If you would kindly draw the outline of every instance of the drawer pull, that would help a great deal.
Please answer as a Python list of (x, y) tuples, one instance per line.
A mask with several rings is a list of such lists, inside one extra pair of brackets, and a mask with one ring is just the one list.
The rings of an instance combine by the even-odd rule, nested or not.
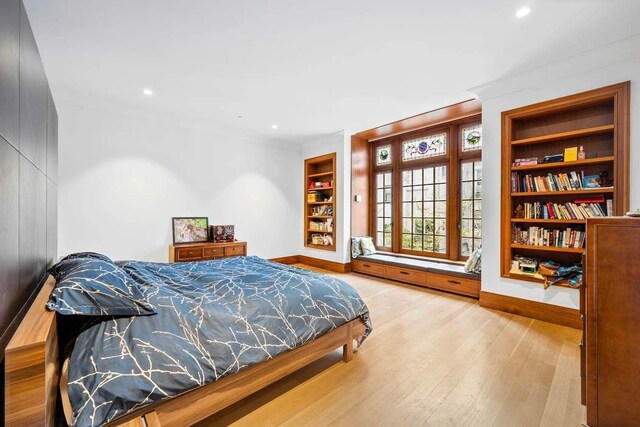
[(460, 285), (461, 283), (460, 281), (452, 280), (448, 280), (448, 283), (451, 284), (456, 285)]
[(368, 264), (363, 264), (363, 268), (364, 267), (370, 268), (372, 266)]
[(189, 250), (188, 255), (193, 255), (193, 253), (194, 252), (190, 251)]
[(399, 271), (399, 273), (404, 275), (408, 275), (411, 273), (403, 271)]

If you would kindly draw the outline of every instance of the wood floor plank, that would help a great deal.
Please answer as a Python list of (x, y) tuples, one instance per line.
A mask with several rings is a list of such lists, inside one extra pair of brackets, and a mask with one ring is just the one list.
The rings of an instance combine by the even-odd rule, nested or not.
[(336, 351), (198, 424), (202, 426), (352, 426), (356, 425), (497, 426), (577, 426), (582, 421), (584, 412), (580, 404), (579, 351), (580, 331), (480, 307), (476, 300), (353, 273), (341, 274), (308, 267), (344, 280), (356, 288), (370, 308), (374, 331), (349, 364), (341, 363), (341, 353)]

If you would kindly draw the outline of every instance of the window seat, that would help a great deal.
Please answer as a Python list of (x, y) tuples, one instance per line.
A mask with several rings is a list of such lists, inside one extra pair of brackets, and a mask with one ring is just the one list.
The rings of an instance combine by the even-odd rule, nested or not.
[(480, 290), (480, 275), (466, 272), (463, 265), (459, 265), (427, 260), (400, 257), (386, 254), (373, 254), (375, 255), (360, 256), (352, 261), (352, 271), (399, 281), (474, 297), (478, 298)]

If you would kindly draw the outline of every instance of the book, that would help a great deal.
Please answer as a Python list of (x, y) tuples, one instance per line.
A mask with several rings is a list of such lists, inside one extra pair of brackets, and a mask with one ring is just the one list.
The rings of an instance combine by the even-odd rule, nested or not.
[(577, 160), (578, 152), (578, 148), (576, 147), (568, 147), (564, 149), (564, 162), (576, 161)]
[(552, 155), (544, 156), (543, 161), (543, 163), (562, 162), (563, 162), (564, 158), (564, 155), (562, 154), (554, 154), (556, 155)]
[(607, 215), (605, 215), (610, 217), (613, 216), (613, 200), (611, 199), (607, 199), (606, 204)]
[(599, 175), (587, 175), (589, 176), (584, 176), (582, 180), (582, 187), (587, 189), (590, 188), (600, 188), (599, 179), (600, 179)]

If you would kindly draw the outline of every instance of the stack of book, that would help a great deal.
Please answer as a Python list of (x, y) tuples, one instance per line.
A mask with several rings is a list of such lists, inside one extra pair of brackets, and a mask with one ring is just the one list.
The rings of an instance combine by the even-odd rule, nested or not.
[(512, 172), (512, 192), (546, 192), (559, 191), (580, 190), (586, 188), (600, 188), (597, 180), (599, 176), (585, 176), (583, 170), (580, 174), (575, 171), (567, 173), (552, 174), (550, 173), (546, 176), (533, 176), (530, 174), (522, 175), (518, 172)]
[[(578, 219), (580, 220), (595, 217), (599, 217), (612, 216), (613, 205), (612, 204), (612, 198), (605, 201), (604, 197), (595, 197), (597, 198), (577, 199), (573, 202), (560, 203), (546, 202), (523, 203), (524, 219)], [(601, 203), (606, 203), (606, 213), (601, 204)]]
[(512, 166), (516, 167), (521, 166), (538, 165), (538, 159), (537, 157), (534, 157), (530, 158), (515, 159)]
[(523, 228), (518, 226), (514, 226), (512, 232), (512, 242), (516, 244), (564, 248), (583, 248), (585, 237), (585, 231), (570, 228), (563, 230), (558, 230), (546, 229), (542, 227), (535, 227)]

